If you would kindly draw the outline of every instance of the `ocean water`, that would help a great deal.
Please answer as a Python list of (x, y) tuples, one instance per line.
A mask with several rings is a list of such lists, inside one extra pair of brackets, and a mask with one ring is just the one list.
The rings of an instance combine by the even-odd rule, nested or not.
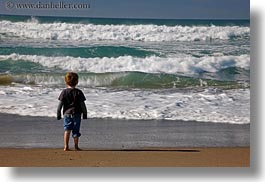
[(88, 117), (93, 118), (135, 119), (144, 120), (155, 119), (244, 124), (250, 123), (250, 20), (156, 20), (122, 19), (71, 18), (49, 17), (0, 16), (0, 112), (36, 116), (56, 116), (57, 98), (64, 86), (64, 76), (67, 71), (74, 71), (78, 73), (80, 78), (78, 87), (83, 90), (87, 98)]

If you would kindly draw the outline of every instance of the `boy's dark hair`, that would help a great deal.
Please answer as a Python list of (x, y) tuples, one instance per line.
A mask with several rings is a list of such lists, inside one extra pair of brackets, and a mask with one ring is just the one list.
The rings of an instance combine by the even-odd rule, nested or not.
[(77, 85), (78, 83), (78, 74), (77, 74), (73, 72), (68, 72), (65, 76), (65, 83), (70, 86), (73, 87)]

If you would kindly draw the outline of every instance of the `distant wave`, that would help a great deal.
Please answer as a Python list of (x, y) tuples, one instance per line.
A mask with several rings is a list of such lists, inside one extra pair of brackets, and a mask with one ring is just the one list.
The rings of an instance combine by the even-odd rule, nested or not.
[(107, 25), (151, 25), (149, 24), (158, 25), (162, 25), (173, 26), (177, 25), (188, 26), (200, 25), (205, 26), (215, 25), (220, 26), (248, 26), (250, 25), (250, 21), (246, 19), (245, 20), (237, 19), (239, 20), (234, 20), (206, 19), (198, 19), (194, 20), (190, 19), (148, 19), (114, 18), (102, 18), (72, 17), (68, 17), (40, 16), (17, 16), (13, 15), (9, 16), (4, 15), (0, 15), (0, 21), (2, 20), (6, 20), (14, 22), (28, 22), (51, 23), (61, 23), (84, 24)]
[(77, 41), (141, 41), (145, 42), (178, 41), (195, 41), (226, 40), (238, 38), (249, 38), (250, 34), (250, 28), (246, 26), (198, 26), (183, 26), (179, 25), (173, 26), (145, 24), (146, 25), (106, 25), (84, 24), (62, 23), (40, 23), (36, 20), (33, 20), (25, 22), (14, 22), (3, 20), (0, 23), (0, 37), (18, 38), (54, 40)]
[(31, 55), (46, 56), (50, 57), (55, 56), (69, 56), (74, 57), (91, 58), (100, 57), (98, 58), (109, 57), (131, 56), (136, 57), (145, 57), (157, 55), (156, 56), (162, 55), (161, 53), (157, 53), (153, 51), (145, 50), (138, 48), (129, 47), (121, 46), (98, 46), (92, 47), (94, 46), (90, 47), (67, 47), (61, 48), (55, 47), (51, 48), (43, 47), (40, 48), (36, 47), (35, 48), (31, 47), (1, 47), (0, 50), (0, 55), (8, 55), (14, 53), (22, 55)]
[(115, 58), (109, 58), (105, 57), (101, 58), (76, 58), (68, 56), (64, 57), (51, 57), (32, 55), (27, 55), (11, 54), (9, 55), (0, 55), (0, 61), (10, 60), (15, 61), (20, 61), (22, 60), (40, 64), (48, 68), (58, 68), (62, 70), (68, 70), (82, 72), (104, 73), (109, 72), (122, 72), (133, 71), (149, 73), (160, 73), (177, 74), (182, 73), (186, 75), (199, 74), (205, 72), (217, 72), (223, 69), (234, 67), (242, 68), (248, 70), (250, 65), (250, 55), (230, 56), (213, 56), (211, 57), (207, 56), (199, 58), (193, 57), (162, 57), (152, 56), (143, 58), (139, 58), (130, 56), (122, 56)]

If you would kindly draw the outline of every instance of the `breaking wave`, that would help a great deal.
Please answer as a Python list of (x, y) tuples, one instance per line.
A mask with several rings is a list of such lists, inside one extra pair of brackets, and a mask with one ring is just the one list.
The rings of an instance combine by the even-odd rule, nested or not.
[(0, 55), (0, 61), (10, 60), (15, 61), (20, 61), (22, 60), (37, 63), (48, 68), (55, 68), (67, 71), (90, 72), (96, 73), (117, 72), (125, 72), (132, 71), (148, 73), (158, 73), (179, 74), (181, 73), (186, 75), (199, 74), (205, 72), (217, 72), (223, 69), (234, 67), (242, 68), (248, 70), (250, 65), (250, 55), (230, 56), (204, 57), (200, 58), (192, 57), (167, 57), (163, 58), (163, 57), (152, 56), (143, 58), (139, 58), (130, 56), (122, 56), (115, 58), (109, 58), (105, 57), (101, 58), (76, 58), (68, 56), (64, 57), (49, 57), (33, 55), (27, 55), (11, 54), (9, 55)]
[(250, 28), (247, 26), (202, 26), (198, 25), (194, 26), (178, 25), (173, 26), (148, 24), (130, 25), (115, 25), (111, 24), (107, 25), (89, 24), (59, 23), (61, 22), (45, 23), (39, 23), (38, 20), (34, 19), (26, 22), (13, 22), (5, 20), (0, 21), (0, 36), (33, 39), (63, 40), (68, 41), (143, 41), (152, 42), (154, 41), (158, 42), (165, 41), (194, 41), (223, 40), (227, 40), (237, 38), (245, 38), (250, 36)]

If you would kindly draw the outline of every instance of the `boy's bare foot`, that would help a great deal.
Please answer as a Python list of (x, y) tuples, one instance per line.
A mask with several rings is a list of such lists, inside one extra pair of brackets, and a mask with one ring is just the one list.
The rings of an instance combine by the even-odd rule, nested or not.
[(80, 147), (75, 147), (76, 152), (77, 151), (81, 151), (83, 149), (78, 148)]
[(64, 151), (70, 151), (69, 147), (64, 147)]

